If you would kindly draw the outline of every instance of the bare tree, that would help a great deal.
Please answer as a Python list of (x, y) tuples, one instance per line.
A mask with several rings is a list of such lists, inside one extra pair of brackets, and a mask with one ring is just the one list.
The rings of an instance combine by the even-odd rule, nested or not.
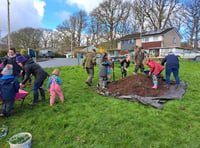
[[(135, 0), (133, 6), (135, 10), (136, 14), (137, 20), (142, 21), (144, 26), (144, 22), (149, 29), (155, 30), (164, 29), (170, 27), (171, 27), (173, 20), (177, 19), (175, 14), (180, 14), (180, 12), (183, 7), (179, 1), (180, 0)], [(143, 17), (140, 16), (144, 15), (143, 16)], [(175, 20), (178, 21), (178, 20), (179, 19)], [(143, 26), (142, 28), (144, 28)]]
[(88, 43), (91, 44), (95, 45), (96, 46), (100, 43), (100, 39), (102, 35), (104, 32), (102, 25), (96, 18), (92, 17), (91, 16), (90, 23), (88, 25), (88, 31), (87, 29), (88, 37)]
[(81, 10), (79, 12), (75, 14), (76, 25), (76, 29), (75, 29), (77, 32), (77, 46), (80, 47), (81, 43), (81, 38), (82, 32), (86, 26), (87, 24), (86, 23), (87, 19), (87, 15), (85, 11)]
[(58, 34), (57, 32), (57, 37), (60, 43), (59, 43), (61, 48), (69, 48), (71, 44), (71, 31), (70, 24), (69, 20), (65, 20), (62, 24), (57, 26)]
[(52, 34), (52, 30), (50, 29), (41, 29), (42, 34), (41, 37), (41, 41), (42, 47), (46, 48), (50, 46), (50, 43)]
[(106, 34), (107, 34), (107, 38), (110, 43), (110, 49), (112, 49), (113, 48), (114, 38), (116, 34), (116, 30), (115, 30), (119, 24), (122, 19), (124, 19), (128, 18), (130, 10), (130, 5), (128, 2), (124, 2), (121, 0), (107, 0), (103, 2), (100, 5), (92, 11), (90, 15), (97, 19), (105, 28)]
[(17, 48), (26, 48), (30, 47), (33, 48), (37, 48), (41, 47), (41, 41), (42, 31), (40, 29), (28, 28), (23, 28), (25, 29), (21, 29), (18, 31), (14, 32), (11, 34), (12, 46), (13, 46)]
[(188, 4), (186, 4), (187, 13), (185, 17), (186, 30), (185, 33), (188, 34), (189, 39), (189, 43), (190, 47), (192, 47), (197, 48), (198, 46), (199, 37), (200, 31), (200, 0), (195, 0), (193, 1)]
[(130, 20), (125, 19), (127, 20), (122, 20), (117, 27), (116, 30), (119, 36), (122, 37), (126, 35), (134, 32), (135, 31), (133, 27), (132, 21)]

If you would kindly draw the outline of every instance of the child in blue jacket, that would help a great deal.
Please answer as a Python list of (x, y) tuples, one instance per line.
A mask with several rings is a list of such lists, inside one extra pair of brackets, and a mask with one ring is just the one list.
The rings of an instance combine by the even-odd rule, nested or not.
[(4, 117), (4, 116), (8, 117), (11, 116), (11, 111), (13, 107), (16, 95), (16, 94), (19, 90), (20, 86), (18, 80), (18, 79), (13, 76), (13, 66), (11, 64), (7, 64), (4, 68), (1, 73), (2, 73), (2, 77), (0, 79), (0, 90), (1, 94), (0, 96), (3, 101), (2, 106), (2, 110), (0, 114), (0, 117)]

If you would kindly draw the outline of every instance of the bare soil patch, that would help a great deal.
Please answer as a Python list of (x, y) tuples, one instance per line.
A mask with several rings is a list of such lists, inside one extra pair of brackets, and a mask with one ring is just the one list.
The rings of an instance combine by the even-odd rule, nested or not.
[[(158, 97), (164, 95), (169, 89), (165, 87), (164, 88), (165, 81), (162, 80), (164, 79), (159, 79), (158, 82), (158, 87), (159, 88), (155, 89), (152, 88), (153, 84), (152, 78), (147, 75), (143, 74), (139, 74), (135, 75), (129, 76), (123, 79), (109, 83), (107, 87), (107, 91), (111, 92), (113, 94), (119, 93), (121, 95), (136, 95), (144, 97)], [(174, 81), (173, 83), (172, 81), (170, 85), (175, 85)]]

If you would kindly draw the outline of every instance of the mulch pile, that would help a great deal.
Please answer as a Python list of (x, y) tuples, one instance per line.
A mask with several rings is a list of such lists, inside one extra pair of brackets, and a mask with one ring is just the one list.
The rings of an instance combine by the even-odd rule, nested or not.
[[(162, 80), (164, 79), (159, 79), (158, 82), (158, 87), (159, 88), (155, 89), (152, 88), (153, 84), (152, 77), (149, 76), (144, 74), (136, 74), (138, 75), (134, 75), (118, 80), (119, 81), (114, 81), (108, 84), (107, 89), (107, 91), (111, 92), (113, 94), (119, 93), (121, 95), (136, 95), (144, 97), (158, 97), (164, 95), (168, 90), (168, 88), (164, 87), (165, 81)], [(173, 82), (171, 82), (171, 85), (176, 84)]]
[(186, 81), (181, 81), (179, 86), (176, 85), (174, 81), (171, 81), (170, 84), (169, 88), (164, 87), (165, 83), (165, 79), (161, 78), (158, 81), (158, 86), (157, 90), (152, 88), (153, 85), (152, 78), (147, 75), (143, 74), (136, 74), (138, 75), (134, 75), (109, 83), (106, 90), (101, 90), (97, 88), (97, 93), (98, 93), (105, 96), (112, 96), (118, 99), (128, 100), (129, 101), (133, 101), (141, 103), (145, 105), (149, 105), (158, 109), (163, 109), (163, 105), (162, 104), (170, 100), (181, 100), (186, 91), (187, 83)]

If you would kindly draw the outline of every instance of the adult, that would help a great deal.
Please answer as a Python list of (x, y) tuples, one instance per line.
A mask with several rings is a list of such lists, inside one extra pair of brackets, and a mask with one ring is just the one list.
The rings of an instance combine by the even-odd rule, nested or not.
[(101, 58), (100, 63), (99, 78), (99, 88), (101, 89), (105, 89), (107, 87), (108, 73), (108, 67), (112, 65), (112, 61), (111, 63), (109, 59), (108, 60), (108, 55), (109, 54), (105, 53), (104, 54)]
[(133, 74), (136, 74), (139, 69), (140, 69), (140, 72), (143, 72), (144, 71), (144, 67), (143, 62), (145, 55), (144, 57), (144, 53), (141, 49), (143, 48), (139, 47), (141, 48), (137, 47), (136, 50), (135, 55), (133, 61), (134, 59), (135, 68)]
[(84, 69), (85, 67), (86, 69), (86, 73), (87, 71), (88, 77), (86, 83), (89, 87), (90, 86), (92, 85), (92, 81), (94, 74), (94, 67), (96, 64), (96, 50), (94, 49), (93, 48), (92, 52), (87, 54), (82, 63)]
[[(24, 68), (22, 68), (21, 73), (21, 80), (23, 81), (25, 77), (25, 72)], [(28, 82), (29, 82), (27, 86), (30, 87), (32, 86), (32, 82), (31, 75), (28, 80)], [(23, 54), (24, 57), (28, 60), (29, 58), (33, 58), (28, 54)], [(16, 53), (16, 59), (19, 55), (20, 56), (22, 55), (20, 53)]]
[(17, 77), (17, 79), (21, 71), (21, 67), (16, 63), (16, 49), (15, 48), (11, 48), (8, 50), (8, 54), (4, 57), (2, 61), (3, 65), (4, 68), (7, 64), (9, 64), (13, 65), (13, 73), (14, 77)]
[(161, 64), (162, 65), (164, 65), (166, 62), (166, 82), (165, 86), (168, 87), (169, 87), (170, 77), (170, 76), (172, 72), (176, 81), (177, 86), (179, 86), (180, 82), (179, 77), (179, 61), (178, 57), (171, 52), (169, 52), (167, 56), (164, 56), (166, 57), (162, 59)]
[(31, 75), (31, 74), (35, 77), (34, 86), (33, 84), (34, 98), (33, 103), (30, 105), (36, 105), (38, 102), (38, 90), (40, 91), (40, 95), (41, 95), (43, 102), (45, 99), (45, 94), (44, 90), (42, 86), (45, 79), (47, 78), (48, 74), (48, 73), (44, 71), (44, 70), (39, 64), (35, 63), (33, 59), (31, 58), (27, 59), (23, 56), (19, 56), (16, 58), (16, 62), (17, 62), (19, 66), (23, 68), (25, 72), (25, 76), (24, 80), (20, 83), (20, 87), (24, 87), (26, 82), (27, 82)]

